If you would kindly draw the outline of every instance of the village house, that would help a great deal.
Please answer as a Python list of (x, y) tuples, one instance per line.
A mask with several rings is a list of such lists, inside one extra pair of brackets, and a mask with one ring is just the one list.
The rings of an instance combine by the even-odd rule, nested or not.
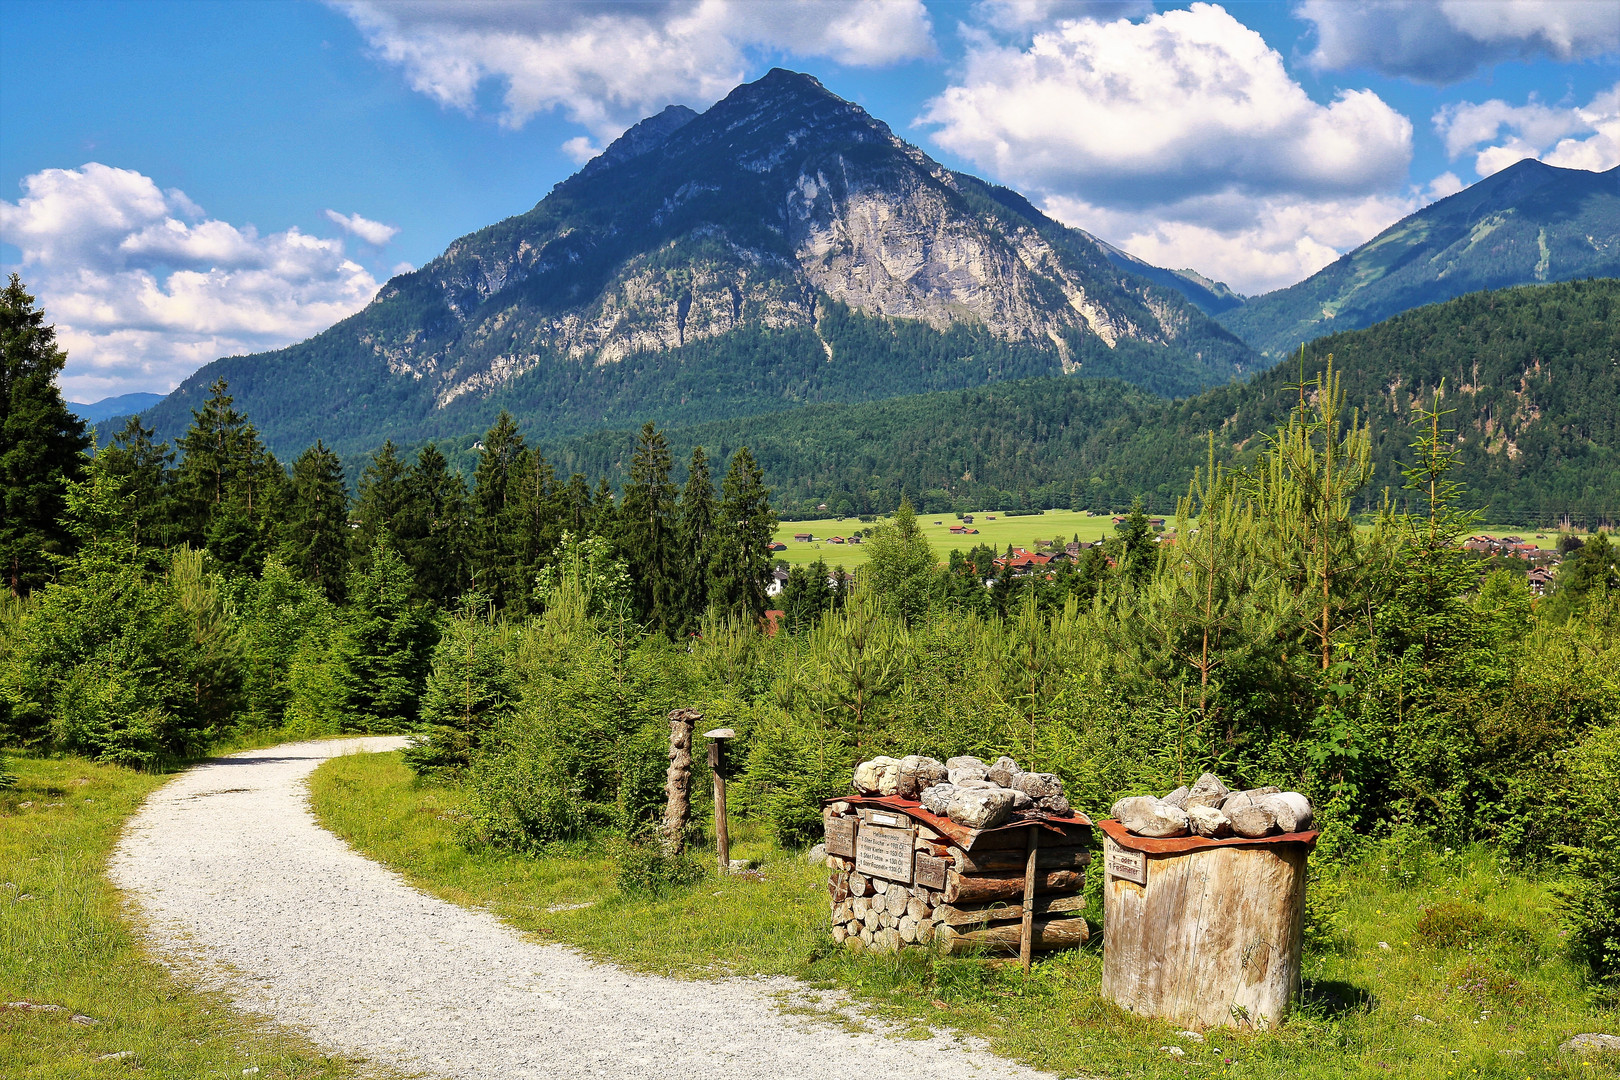
[(1550, 569), (1538, 566), (1529, 570), (1526, 576), (1529, 589), (1533, 596), (1543, 596), (1554, 581), (1554, 575)]
[(793, 533), (793, 538), (795, 542), (807, 543), (813, 541), (813, 534), (808, 532)]

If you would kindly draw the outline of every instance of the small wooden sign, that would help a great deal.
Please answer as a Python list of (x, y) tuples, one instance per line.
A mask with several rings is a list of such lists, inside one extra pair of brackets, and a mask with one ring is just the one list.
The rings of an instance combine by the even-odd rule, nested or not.
[(869, 824), (892, 827), (903, 827), (908, 820), (899, 815), (873, 810), (864, 812), (863, 816)]
[(1146, 853), (1125, 849), (1110, 841), (1105, 849), (1105, 868), (1108, 876), (1134, 882), (1145, 886), (1147, 875), (1147, 864)]
[(915, 882), (919, 885), (941, 890), (945, 889), (947, 864), (945, 859), (930, 855), (918, 853), (915, 857), (914, 864)]
[(910, 884), (913, 876), (913, 831), (908, 828), (901, 829), (870, 825), (859, 830), (855, 847), (856, 869), (858, 873)]
[(857, 819), (853, 816), (841, 816), (828, 819), (825, 826), (825, 836), (828, 854), (849, 858), (854, 856), (856, 852)]

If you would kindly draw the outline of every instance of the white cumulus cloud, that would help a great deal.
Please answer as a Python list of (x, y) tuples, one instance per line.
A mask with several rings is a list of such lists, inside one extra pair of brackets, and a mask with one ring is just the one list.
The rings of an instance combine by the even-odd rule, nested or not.
[[(559, 109), (603, 145), (633, 122), (674, 102), (706, 106), (742, 81), (754, 53), (828, 59), (847, 65), (880, 66), (934, 54), (931, 19), (920, 0), (781, 0), (769, 4), (746, 0), (629, 0), (620, 4), (571, 0), (531, 3), (466, 0), (344, 0), (336, 5), (354, 21), (378, 56), (400, 68), (411, 87), (448, 107), (473, 112), (486, 81), (502, 87), (501, 123), (516, 129), (540, 112)], [(591, 144), (571, 139), (571, 153)]]
[(1305, 0), (1294, 9), (1297, 16), (1314, 24), (1318, 45), (1309, 58), (1315, 67), (1326, 69), (1362, 68), (1442, 85), (1465, 79), (1484, 66), (1505, 60), (1549, 57), (1562, 61), (1589, 59), (1620, 50), (1620, 16), (1612, 0)]
[(351, 233), (367, 243), (379, 247), (385, 245), (401, 230), (396, 226), (392, 226), (368, 219), (357, 213), (347, 216), (328, 208), (325, 212), (326, 217), (345, 231)]
[(294, 228), (261, 237), (254, 228), (210, 219), (180, 191), (164, 191), (142, 173), (91, 162), (77, 169), (48, 169), (24, 178), (18, 202), (0, 201), (0, 237), (22, 251), (20, 273), (43, 307), (70, 359), (61, 382), (70, 399), (88, 400), (132, 390), (167, 390), (202, 365), (221, 356), (274, 348), (308, 337), (366, 305), (379, 286), (370, 273), (345, 255), (343, 242), (310, 236)]
[(1473, 152), (1478, 176), (1488, 176), (1524, 158), (1536, 158), (1555, 166), (1604, 172), (1620, 164), (1620, 82), (1580, 106), (1549, 106), (1533, 100), (1518, 106), (1496, 98), (1481, 103), (1461, 102), (1448, 105), (1437, 112), (1433, 121), (1453, 159)]
[(961, 76), (926, 107), (920, 122), (934, 127), (936, 143), (974, 162), (999, 180), (1039, 194), (1053, 214), (1153, 261), (1197, 269), (1248, 293), (1292, 283), (1401, 216), (1413, 195), (1401, 193), (1412, 156), (1412, 122), (1369, 90), (1343, 90), (1328, 104), (1317, 102), (1288, 74), (1282, 56), (1220, 6), (1202, 3), (1136, 20), (1067, 19), (1036, 33), (1027, 45), (1007, 45), (984, 34), (971, 41)]

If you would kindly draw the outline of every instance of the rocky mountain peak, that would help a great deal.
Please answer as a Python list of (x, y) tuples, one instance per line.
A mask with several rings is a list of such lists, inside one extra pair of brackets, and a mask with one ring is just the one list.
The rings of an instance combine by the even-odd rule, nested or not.
[(684, 105), (672, 104), (659, 113), (642, 120), (626, 131), (599, 155), (588, 162), (575, 176), (583, 178), (594, 176), (606, 169), (641, 156), (659, 147), (675, 132), (701, 115)]

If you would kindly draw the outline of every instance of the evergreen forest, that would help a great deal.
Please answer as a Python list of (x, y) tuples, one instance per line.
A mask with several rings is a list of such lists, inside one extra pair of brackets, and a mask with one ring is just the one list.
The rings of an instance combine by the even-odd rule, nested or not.
[[(1333, 868), (1386, 851), (1485, 845), (1512, 871), (1555, 881), (1563, 944), (1600, 996), (1620, 992), (1620, 858), (1610, 801), (1620, 781), (1620, 553), (1606, 534), (1562, 539), (1566, 554), (1549, 595), (1533, 598), (1521, 576), (1471, 558), (1458, 544), (1480, 521), (1475, 486), (1495, 476), (1471, 432), (1478, 396), (1495, 393), (1497, 430), (1552, 341), (1581, 356), (1612, 350), (1614, 286), (1598, 282), (1469, 298), (1322, 344), (1323, 358), (1193, 402), (1160, 404), (1109, 383), (1065, 382), (1076, 412), (1100, 427), (1115, 404), (1172, 420), (1152, 429), (1161, 460), (1185, 463), (1176, 492), (1109, 472), (1110, 498), (1138, 497), (1112, 538), (1046, 575), (998, 571), (991, 550), (931, 551), (902, 487), (927, 504), (935, 487), (892, 472), (862, 490), (894, 492), (857, 580), (800, 567), (772, 597), (769, 541), (779, 516), (763, 451), (715, 438), (714, 451), (643, 425), (613, 469), (537, 448), (507, 413), (478, 438), (470, 482), (436, 446), (378, 448), (349, 480), (341, 457), (320, 437), (284, 465), (219, 380), (172, 443), (133, 419), (99, 453), (55, 386), (65, 358), (43, 313), (14, 276), (0, 308), (0, 476), (6, 585), (0, 607), (0, 742), (11, 755), (77, 755), (138, 769), (199, 753), (233, 734), (412, 733), (407, 762), (423, 784), (454, 785), (468, 794), (459, 842), (529, 857), (590, 837), (634, 845), (650, 838), (662, 804), (670, 710), (691, 707), (738, 734), (730, 749), (733, 808), (791, 846), (816, 839), (822, 799), (847, 791), (852, 764), (876, 754), (1002, 755), (1060, 775), (1075, 806), (1097, 818), (1121, 795), (1162, 792), (1209, 769), (1242, 787), (1273, 784), (1309, 795), (1321, 825), (1309, 933), (1331, 939), (1336, 907)], [(1587, 425), (1584, 443), (1519, 441), (1517, 459), (1616, 445), (1596, 397), (1616, 376), (1596, 365), (1560, 405)], [(1023, 384), (1005, 400), (978, 390), (931, 399), (943, 430), (950, 401), (988, 403), (976, 436), (988, 441), (1043, 384)], [(1408, 355), (1397, 410), (1366, 407), (1391, 376), (1367, 357)], [(1173, 543), (1148, 528), (1145, 496), (1177, 517)], [(1610, 485), (1583, 459), (1547, 475)]]

